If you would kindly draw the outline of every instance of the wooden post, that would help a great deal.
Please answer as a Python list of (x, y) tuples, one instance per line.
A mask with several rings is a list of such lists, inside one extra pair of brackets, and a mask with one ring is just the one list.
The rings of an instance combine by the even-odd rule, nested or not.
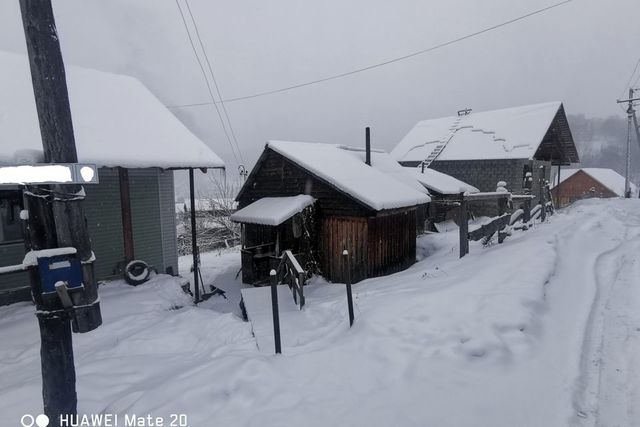
[(276, 355), (281, 353), (281, 338), (280, 334), (279, 313), (278, 303), (277, 284), (277, 273), (273, 268), (270, 272), (270, 285), (271, 289), (272, 309), (274, 336), (275, 351)]
[(194, 279), (194, 300), (196, 304), (200, 302), (200, 291), (199, 276), (198, 272), (199, 268), (198, 261), (198, 252), (196, 228), (196, 216), (194, 182), (194, 169), (190, 167), (189, 172), (190, 207), (190, 219), (191, 229), (192, 251), (193, 269)]
[(557, 175), (556, 194), (556, 204), (559, 209), (561, 207), (560, 196), (561, 170), (561, 164), (557, 164)]
[[(45, 163), (78, 163), (63, 60), (53, 12), (50, 0), (19, 0), (42, 142)], [(75, 247), (82, 263), (84, 291), (77, 296), (73, 320), (73, 331), (86, 332), (101, 326), (102, 321), (93, 264), (94, 256), (82, 206), (84, 191), (81, 185), (55, 185), (48, 192), (53, 220), (41, 202), (28, 202), (28, 206), (33, 207), (40, 204), (41, 215), (30, 216), (29, 222), (36, 241), (33, 246), (60, 247)], [(53, 308), (37, 295), (36, 299), (41, 338), (41, 354), (44, 412), (50, 419), (52, 427), (58, 427), (60, 414), (77, 415), (77, 398), (75, 386), (75, 370), (69, 317), (45, 315)], [(32, 293), (40, 293), (40, 283), (36, 274), (32, 274)], [(47, 197), (31, 193), (27, 199)]]
[(128, 173), (128, 169), (120, 167), (118, 169), (120, 196), (123, 237), (125, 260), (125, 264), (133, 260), (135, 256), (134, 253), (133, 232), (131, 210), (129, 180)]
[(299, 292), (300, 292), (299, 299), (300, 304), (299, 306), (301, 310), (304, 306), (305, 304), (304, 287), (305, 275), (304, 273), (300, 273), (298, 274)]
[(349, 321), (350, 327), (354, 324), (354, 314), (352, 293), (351, 278), (351, 272), (349, 254), (345, 248), (342, 253), (344, 262), (343, 263), (344, 272), (346, 287), (347, 299), (348, 307)]
[(467, 202), (463, 193), (460, 194), (459, 221), (459, 243), (460, 249), (459, 254), (460, 258), (464, 257), (465, 255), (469, 253), (468, 227)]

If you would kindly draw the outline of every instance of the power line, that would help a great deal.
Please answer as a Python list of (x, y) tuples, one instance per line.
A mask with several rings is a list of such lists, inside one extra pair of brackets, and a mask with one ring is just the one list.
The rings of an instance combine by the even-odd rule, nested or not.
[[(622, 91), (619, 97), (621, 98), (629, 88), (631, 88), (635, 87), (640, 79), (640, 75), (639, 73), (638, 78), (631, 86), (631, 83), (640, 65), (640, 58), (639, 58), (635, 65), (635, 66), (629, 78), (627, 83), (622, 90)], [(627, 111), (622, 105), (618, 103), (618, 105), (621, 109), (622, 111), (626, 113)]]
[(214, 71), (201, 38), (196, 21), (192, 13), (188, 0), (185, 0), (185, 3), (192, 22), (194, 26), (196, 36), (200, 45), (202, 51), (214, 84), (215, 89), (219, 99), (225, 116), (228, 123), (232, 138), (236, 146), (240, 159), (244, 164), (244, 159), (236, 137), (236, 135), (232, 123), (223, 99), (217, 82), (215, 76)]
[(188, 39), (205, 80), (206, 85), (212, 101), (210, 104), (213, 104), (215, 107), (225, 135), (228, 142), (231, 148), (236, 163), (240, 163), (236, 154), (235, 150), (221, 114), (214, 97), (212, 88), (201, 60), (199, 56), (187, 24), (182, 8), (179, 3), (179, 0), (175, 0), (177, 6), (179, 10), (182, 20), (184, 26), (187, 33)]
[[(623, 89), (621, 93), (621, 96), (631, 87), (631, 83), (635, 75), (637, 70), (640, 65), (640, 58), (639, 58), (635, 65), (635, 66), (629, 78), (627, 83)], [(637, 79), (633, 86), (639, 81)], [(640, 74), (639, 77), (640, 79)]]
[[(528, 13), (509, 20), (457, 38), (422, 50), (371, 65), (355, 69), (345, 72), (327, 77), (306, 82), (268, 91), (260, 92), (249, 95), (221, 100), (221, 102), (233, 102), (255, 98), (288, 91), (337, 79), (349, 76), (381, 67), (440, 49), (483, 34), (545, 12), (571, 2), (574, 0), (565, 0), (554, 4)], [(168, 108), (176, 108), (202, 106), (211, 104), (211, 102), (196, 103), (168, 106)]]

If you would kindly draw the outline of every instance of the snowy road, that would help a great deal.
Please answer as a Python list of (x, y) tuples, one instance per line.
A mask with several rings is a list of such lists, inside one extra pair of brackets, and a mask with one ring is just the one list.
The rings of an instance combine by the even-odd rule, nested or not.
[[(458, 261), (455, 232), (429, 236), (420, 239), (421, 255), (430, 254), (408, 270), (388, 277), (368, 280), (355, 285), (356, 323), (349, 330), (343, 286), (316, 282), (306, 290), (307, 304), (301, 315), (312, 328), (290, 328), (281, 357), (259, 351), (249, 325), (235, 314), (239, 285), (234, 278), (240, 262), (236, 253), (203, 256), (205, 279), (229, 291), (229, 301), (215, 300), (193, 308), (172, 279), (162, 275), (136, 289), (117, 282), (101, 288), (105, 324), (90, 334), (74, 336), (78, 377), (79, 408), (82, 413), (155, 414), (188, 413), (190, 427), (227, 426), (493, 426), (637, 426), (640, 412), (640, 200), (611, 200), (582, 202), (526, 232), (517, 232), (503, 244), (485, 248), (472, 244), (470, 255)], [(40, 411), (38, 333), (32, 307), (24, 303), (0, 308), (0, 426), (15, 426), (21, 415)]]

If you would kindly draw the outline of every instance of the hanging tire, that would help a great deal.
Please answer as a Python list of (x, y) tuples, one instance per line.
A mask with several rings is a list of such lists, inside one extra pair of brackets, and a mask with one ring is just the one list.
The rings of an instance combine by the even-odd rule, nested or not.
[(136, 286), (141, 284), (149, 280), (151, 270), (146, 262), (139, 260), (133, 260), (126, 265), (124, 272), (124, 278), (127, 283), (132, 286)]

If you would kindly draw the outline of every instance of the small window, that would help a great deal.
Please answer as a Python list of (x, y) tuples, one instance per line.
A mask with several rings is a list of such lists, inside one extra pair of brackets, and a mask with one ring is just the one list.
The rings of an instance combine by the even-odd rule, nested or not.
[(22, 226), (20, 220), (20, 212), (23, 206), (22, 201), (22, 195), (21, 191), (15, 190), (0, 190), (0, 244), (20, 241), (23, 239), (22, 232)]

